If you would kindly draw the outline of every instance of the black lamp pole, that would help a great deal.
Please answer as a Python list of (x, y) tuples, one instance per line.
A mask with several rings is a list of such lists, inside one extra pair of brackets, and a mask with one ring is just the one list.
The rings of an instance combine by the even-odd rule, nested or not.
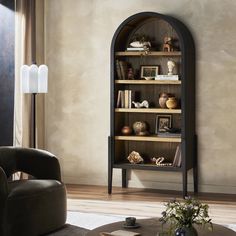
[(37, 93), (32, 93), (31, 98), (31, 110), (32, 116), (31, 114), (32, 119), (31, 124), (31, 146), (32, 148), (36, 148), (36, 97)]
[[(33, 64), (37, 64), (36, 61), (36, 11), (35, 0), (31, 0), (30, 2), (31, 6), (31, 45), (32, 63)], [(31, 138), (31, 146), (32, 148), (36, 148), (36, 97), (37, 93), (32, 93), (31, 98)]]

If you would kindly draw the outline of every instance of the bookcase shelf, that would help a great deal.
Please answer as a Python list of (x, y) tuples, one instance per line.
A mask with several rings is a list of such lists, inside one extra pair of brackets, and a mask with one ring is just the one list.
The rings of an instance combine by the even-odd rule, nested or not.
[(157, 56), (172, 57), (181, 56), (181, 52), (179, 51), (170, 52), (156, 51), (150, 51), (146, 53), (145, 51), (119, 51), (114, 54), (117, 56)]
[(153, 108), (117, 108), (116, 107), (115, 112), (120, 112), (137, 113), (155, 113), (172, 114), (181, 114), (181, 109), (169, 109)]
[(150, 136), (115, 136), (115, 140), (132, 141), (136, 141), (153, 142), (170, 142), (179, 143), (181, 142), (181, 138), (173, 137), (166, 137)]
[(127, 163), (123, 162), (125, 163), (116, 163), (114, 164), (114, 168), (121, 168), (132, 169), (146, 170), (159, 171), (166, 171), (181, 172), (182, 170), (182, 168), (180, 167), (164, 166), (161, 167), (153, 164), (133, 164)]
[(181, 81), (180, 80), (174, 81), (176, 80), (115, 80), (115, 83), (118, 84), (135, 84), (146, 85), (144, 84), (149, 85), (155, 85), (155, 84), (159, 85), (163, 84), (165, 85), (169, 85), (173, 84), (174, 85), (181, 85)]
[[(152, 12), (142, 12), (129, 17), (118, 28), (113, 37), (111, 48), (111, 66), (110, 121), (111, 121), (109, 141), (108, 176), (108, 193), (112, 194), (112, 184), (113, 168), (117, 168), (122, 170), (122, 187), (127, 187), (127, 171), (138, 169), (149, 171), (157, 171), (178, 172), (182, 174), (183, 197), (188, 195), (187, 187), (188, 183), (188, 170), (193, 169), (194, 192), (198, 192), (198, 180), (196, 147), (197, 139), (195, 128), (195, 48), (193, 39), (191, 34), (187, 28), (183, 23), (172, 17)], [(135, 36), (136, 35), (144, 35), (151, 39), (151, 44), (155, 51), (151, 50), (147, 52), (141, 51), (126, 51)], [(150, 134), (158, 133), (159, 135), (142, 136), (134, 135), (124, 135), (125, 126), (129, 126), (130, 131), (139, 121), (147, 126)], [(178, 103), (177, 109), (162, 109), (163, 105), (159, 101), (160, 94), (167, 94), (167, 96), (176, 96)], [(156, 73), (160, 75), (166, 75), (170, 72), (168, 60), (175, 64), (173, 74), (178, 76), (171, 78), (174, 80), (166, 80), (172, 77), (158, 76), (159, 80), (145, 80), (140, 78), (146, 77), (141, 72), (146, 67), (147, 78), (152, 78), (156, 77)], [(144, 164), (132, 164), (128, 162), (127, 158), (133, 151), (138, 152), (144, 160)], [(153, 157), (164, 157), (164, 163), (172, 163), (172, 166), (158, 166), (154, 164), (150, 164)], [(173, 50), (167, 51), (163, 50), (164, 38), (167, 36), (173, 39)], [(170, 132), (162, 133), (168, 119), (174, 129), (181, 133), (180, 137), (176, 134)], [(132, 102), (142, 102), (147, 100), (150, 108), (132, 108)], [(152, 70), (148, 72), (148, 68), (155, 69), (154, 76)], [(148, 76), (149, 72), (152, 76)]]

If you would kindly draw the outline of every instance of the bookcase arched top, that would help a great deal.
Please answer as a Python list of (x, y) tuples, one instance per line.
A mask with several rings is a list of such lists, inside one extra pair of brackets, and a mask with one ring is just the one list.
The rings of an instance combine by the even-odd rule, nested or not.
[(142, 12), (131, 16), (124, 20), (117, 29), (113, 37), (111, 47), (111, 52), (123, 51), (127, 48), (130, 41), (135, 34), (148, 34), (148, 36), (154, 39), (155, 37), (157, 51), (163, 43), (163, 37), (170, 36), (176, 39), (178, 48), (183, 54), (188, 53), (194, 53), (194, 42), (191, 34), (186, 26), (182, 22), (171, 16), (165, 15), (159, 13), (153, 12)]

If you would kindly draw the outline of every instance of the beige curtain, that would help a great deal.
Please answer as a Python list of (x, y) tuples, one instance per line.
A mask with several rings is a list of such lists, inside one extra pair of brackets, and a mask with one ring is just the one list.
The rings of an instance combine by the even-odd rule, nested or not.
[(31, 39), (31, 34), (32, 36), (31, 27), (30, 4), (30, 0), (16, 0), (15, 26), (15, 100), (14, 105), (15, 103), (14, 112), (14, 146), (30, 147), (30, 129), (31, 119), (30, 121), (31, 113), (31, 98), (29, 94), (21, 94), (20, 73), (20, 67), (24, 64), (32, 64)]
[[(35, 4), (35, 0), (16, 0), (15, 3), (16, 8), (15, 19), (15, 91), (14, 124), (14, 146), (30, 147), (32, 138), (31, 135), (31, 94), (21, 94), (20, 73), (20, 67), (24, 64), (32, 65), (33, 53), (36, 53), (36, 59), (39, 59), (38, 63), (43, 63), (43, 42), (40, 42), (38, 46), (39, 46), (38, 52), (32, 52), (32, 38), (34, 34), (31, 26), (32, 19), (32, 15), (31, 4)], [(44, 99), (42, 95), (37, 95), (36, 114), (37, 112), (36, 124), (36, 147), (43, 148), (43, 138), (44, 134), (43, 130), (44, 109)], [(41, 15), (36, 17), (39, 22), (36, 22), (36, 30), (37, 34), (40, 34), (40, 39), (42, 39), (43, 32), (42, 27), (44, 23), (43, 20), (43, 1), (41, 0), (36, 6), (37, 12)], [(40, 30), (40, 32), (37, 32), (37, 26)], [(38, 134), (40, 134), (40, 138), (37, 138)], [(37, 119), (39, 117), (40, 120)]]

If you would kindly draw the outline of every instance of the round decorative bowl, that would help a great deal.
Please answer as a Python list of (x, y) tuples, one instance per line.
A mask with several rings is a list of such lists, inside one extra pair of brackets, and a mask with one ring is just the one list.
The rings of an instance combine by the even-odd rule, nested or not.
[(128, 135), (132, 134), (132, 130), (133, 131), (131, 127), (129, 126), (124, 126), (121, 131), (122, 134), (124, 135)]

